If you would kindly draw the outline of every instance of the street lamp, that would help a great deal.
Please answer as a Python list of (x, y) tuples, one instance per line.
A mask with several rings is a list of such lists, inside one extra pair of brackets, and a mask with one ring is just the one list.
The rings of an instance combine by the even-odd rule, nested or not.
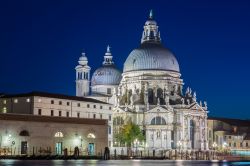
[(216, 150), (217, 144), (216, 142), (213, 142), (212, 146), (214, 150)]
[(137, 150), (139, 142), (136, 138), (134, 141), (134, 143), (136, 150), (136, 156), (137, 154)]
[(213, 159), (215, 159), (215, 151), (217, 147), (217, 143), (215, 142), (213, 142), (212, 146), (214, 151), (213, 154)]
[(182, 147), (182, 142), (180, 141), (177, 142), (177, 147), (179, 148), (179, 152), (180, 154), (181, 145)]

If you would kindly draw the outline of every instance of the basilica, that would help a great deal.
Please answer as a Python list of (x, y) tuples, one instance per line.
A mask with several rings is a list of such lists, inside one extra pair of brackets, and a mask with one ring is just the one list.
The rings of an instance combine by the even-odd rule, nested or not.
[[(208, 150), (207, 121), (207, 115), (208, 111), (206, 102), (198, 102), (196, 94), (191, 88), (183, 89), (184, 83), (181, 74), (178, 62), (174, 54), (162, 44), (159, 28), (153, 16), (152, 10), (144, 25), (140, 44), (138, 48), (133, 49), (126, 59), (123, 68), (123, 72), (119, 71), (112, 59), (112, 55), (109, 45), (105, 54), (103, 63), (100, 68), (96, 69), (90, 79), (90, 72), (91, 68), (88, 65), (88, 60), (84, 52), (79, 59), (79, 63), (76, 67), (76, 95), (100, 100), (109, 103), (113, 105), (112, 121), (112, 132), (114, 136), (123, 125), (131, 122), (140, 126), (145, 136), (145, 142), (139, 142), (139, 147), (149, 148), (158, 151), (162, 150), (177, 149), (177, 148), (185, 150), (191, 149), (198, 150)], [(123, 147), (113, 136), (112, 147)]]

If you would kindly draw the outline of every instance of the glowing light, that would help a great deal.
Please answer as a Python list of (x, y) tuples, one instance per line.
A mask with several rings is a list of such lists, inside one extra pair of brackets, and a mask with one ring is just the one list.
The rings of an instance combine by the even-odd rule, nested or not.
[(73, 143), (75, 146), (79, 146), (80, 144), (80, 139), (76, 137), (76, 138), (73, 139)]
[(63, 137), (63, 133), (61, 132), (56, 132), (55, 135), (55, 137), (59, 137), (62, 138)]
[(91, 138), (95, 139), (96, 138), (94, 134), (93, 133), (89, 133), (87, 136), (87, 138)]

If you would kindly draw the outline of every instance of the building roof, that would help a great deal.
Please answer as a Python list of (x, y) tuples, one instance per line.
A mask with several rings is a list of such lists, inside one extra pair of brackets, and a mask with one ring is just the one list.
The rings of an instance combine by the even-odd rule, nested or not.
[(121, 75), (122, 73), (114, 66), (116, 65), (103, 65), (103, 66), (95, 70), (95, 71), (92, 76), (91, 83), (92, 86), (99, 85), (119, 85), (120, 82), (122, 77)]
[(124, 64), (124, 67), (123, 72), (133, 71), (146, 70), (164, 70), (171, 71), (180, 72), (179, 65), (177, 60), (174, 55), (169, 49), (165, 48), (162, 44), (158, 43), (142, 43), (139, 48), (133, 50), (129, 55)]
[(103, 119), (93, 119), (81, 118), (65, 117), (61, 117), (45, 116), (22, 114), (6, 114), (0, 113), (0, 120), (15, 121), (35, 122), (44, 122), (59, 123), (63, 123), (80, 124), (98, 125), (107, 125), (107, 120)]
[(98, 100), (90, 98), (84, 97), (73, 96), (61, 94), (51, 93), (35, 91), (27, 93), (13, 94), (8, 94), (1, 96), (0, 97), (1, 98), (6, 98), (23, 97), (29, 97), (34, 96), (47, 97), (52, 98), (65, 99), (78, 101), (82, 101), (96, 103), (108, 104), (108, 103)]
[(235, 119), (228, 118), (214, 117), (208, 117), (208, 120), (216, 120), (221, 121), (227, 123), (231, 125), (238, 126), (243, 126), (250, 127), (250, 120)]

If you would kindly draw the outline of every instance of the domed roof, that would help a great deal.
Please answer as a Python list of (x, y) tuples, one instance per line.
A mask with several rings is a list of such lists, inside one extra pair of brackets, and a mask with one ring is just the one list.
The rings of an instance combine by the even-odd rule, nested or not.
[(93, 74), (91, 81), (91, 84), (92, 86), (97, 85), (119, 85), (122, 76), (121, 75), (121, 71), (120, 71), (116, 68), (112, 59), (113, 57), (110, 50), (111, 47), (109, 46), (107, 46), (107, 50), (104, 56), (104, 59), (102, 67), (98, 68)]
[(153, 13), (151, 9), (148, 20), (145, 22), (144, 29), (143, 34), (142, 32), (141, 44), (139, 48), (133, 50), (125, 61), (124, 66), (123, 72), (133, 71), (148, 70), (160, 70), (171, 71), (180, 72), (178, 62), (172, 52), (163, 46), (161, 43), (160, 31), (158, 30), (158, 26), (156, 22), (153, 18)]
[(79, 64), (85, 66), (83, 65), (87, 65), (88, 61), (88, 58), (87, 58), (85, 53), (83, 51), (81, 58), (80, 56), (78, 62)]
[(121, 72), (113, 65), (103, 65), (103, 66), (99, 68), (94, 72), (91, 80), (91, 84), (92, 86), (97, 85), (118, 85), (120, 83), (121, 77)]
[(140, 46), (139, 48), (133, 50), (129, 55), (124, 64), (124, 67), (123, 72), (133, 71), (144, 70), (162, 70), (180, 72), (179, 65), (177, 60), (171, 51), (164, 47), (161, 43), (155, 42), (143, 42)]

